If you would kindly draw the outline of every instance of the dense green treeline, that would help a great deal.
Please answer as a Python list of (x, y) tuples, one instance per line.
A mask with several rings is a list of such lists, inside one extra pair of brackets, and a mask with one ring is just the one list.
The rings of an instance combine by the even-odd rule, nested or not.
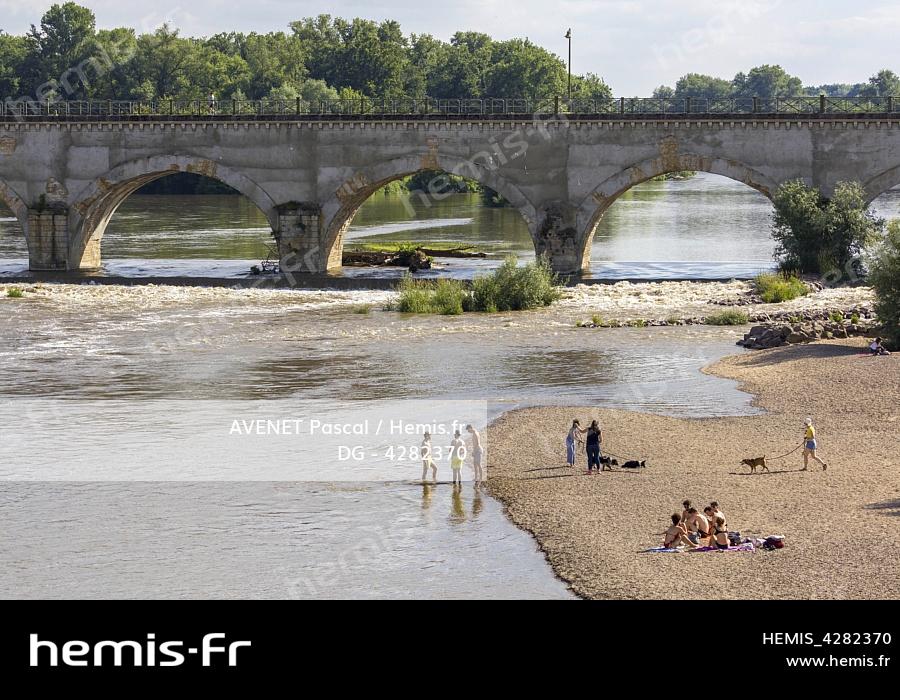
[(832, 84), (804, 87), (803, 82), (799, 77), (790, 75), (781, 66), (768, 64), (753, 68), (747, 73), (738, 73), (732, 80), (696, 73), (690, 73), (680, 78), (674, 87), (660, 86), (654, 92), (654, 97), (667, 98), (707, 98), (712, 99), (753, 97), (774, 98), (806, 95), (815, 96), (822, 94), (832, 97), (852, 97), (871, 98), (900, 96), (900, 77), (891, 70), (882, 70), (865, 82), (854, 84)]
[[(72, 2), (52, 6), (24, 37), (0, 33), (0, 97), (11, 100), (206, 98), (212, 93), (219, 99), (301, 98), (312, 101), (341, 98), (423, 96), (438, 98), (517, 97), (536, 99), (567, 94), (566, 63), (558, 56), (526, 39), (495, 40), (483, 32), (456, 32), (447, 42), (429, 35), (404, 34), (398, 21), (347, 20), (326, 15), (293, 21), (286, 30), (267, 34), (230, 32), (203, 38), (184, 37), (167, 25), (142, 35), (130, 28), (98, 30), (93, 12)], [(900, 95), (900, 77), (886, 69), (859, 85), (805, 86), (779, 66), (762, 65), (729, 80), (693, 73), (681, 77), (674, 87), (661, 86), (655, 91), (658, 97), (770, 97), (820, 93), (868, 97)], [(573, 76), (573, 98), (601, 99), (613, 96), (610, 87), (594, 73)]]
[[(6, 99), (106, 99), (207, 98), (211, 93), (220, 99), (302, 99), (311, 100), (369, 97), (429, 96), (438, 98), (496, 96), (539, 98), (565, 94), (567, 83), (567, 67), (559, 57), (525, 39), (497, 41), (480, 32), (456, 32), (448, 43), (429, 35), (405, 35), (396, 21), (346, 20), (325, 15), (292, 22), (287, 32), (251, 33), (226, 32), (206, 38), (187, 38), (165, 25), (151, 33), (138, 35), (132, 28), (97, 30), (93, 11), (71, 2), (52, 6), (24, 37), (0, 33), (0, 96)], [(588, 98), (611, 97), (610, 88), (596, 75), (573, 76), (573, 96)]]

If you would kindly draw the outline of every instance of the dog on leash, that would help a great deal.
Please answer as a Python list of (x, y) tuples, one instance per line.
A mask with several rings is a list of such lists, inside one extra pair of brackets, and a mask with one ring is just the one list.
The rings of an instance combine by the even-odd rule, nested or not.
[(613, 466), (620, 466), (617, 460), (608, 456), (604, 455), (600, 457), (601, 468), (607, 468), (612, 469)]
[(743, 459), (741, 462), (742, 465), (747, 465), (750, 469), (750, 474), (754, 474), (757, 472), (757, 468), (761, 467), (762, 471), (769, 472), (766, 461), (766, 457), (764, 456), (760, 458), (755, 458)]
[(636, 461), (638, 460), (631, 460), (627, 461), (621, 465), (621, 468), (626, 469), (640, 469), (646, 467), (646, 460)]

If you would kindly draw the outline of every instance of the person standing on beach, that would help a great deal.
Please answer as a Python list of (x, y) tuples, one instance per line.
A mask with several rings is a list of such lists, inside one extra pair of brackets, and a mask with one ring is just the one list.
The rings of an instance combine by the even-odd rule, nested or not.
[(567, 466), (572, 467), (576, 466), (576, 461), (577, 447), (578, 443), (583, 443), (581, 436), (587, 431), (581, 428), (580, 421), (574, 419), (566, 438)]
[(484, 458), (484, 449), (482, 445), (480, 435), (473, 425), (469, 424), (465, 428), (472, 436), (473, 459), (474, 475), (475, 483), (480, 485), (484, 480), (484, 470), (483, 466)]
[(801, 471), (807, 471), (810, 457), (822, 466), (824, 472), (827, 468), (827, 464), (817, 456), (817, 446), (816, 431), (811, 416), (805, 420), (804, 446), (803, 455), (804, 461), (804, 465)]
[(432, 457), (432, 444), (430, 432), (425, 432), (421, 447), (421, 456), (423, 464), (422, 482), (426, 481), (429, 468), (432, 470), (432, 478), (435, 483), (437, 480), (437, 467)]
[(588, 463), (588, 474), (592, 474), (594, 465), (599, 473), (602, 469), (602, 465), (600, 459), (600, 446), (602, 442), (602, 434), (598, 421), (594, 420), (591, 424), (587, 431), (586, 442), (585, 440)]
[(454, 485), (461, 484), (461, 471), (465, 457), (465, 445), (461, 437), (461, 433), (457, 430), (451, 443), (450, 448), (450, 453), (452, 476), (452, 481)]

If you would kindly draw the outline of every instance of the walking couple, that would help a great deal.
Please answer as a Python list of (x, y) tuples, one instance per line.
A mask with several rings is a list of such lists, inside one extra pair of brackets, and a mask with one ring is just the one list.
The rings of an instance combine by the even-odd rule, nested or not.
[(588, 428), (582, 428), (579, 420), (574, 420), (566, 438), (567, 460), (567, 465), (573, 468), (576, 464), (577, 445), (583, 444), (587, 455), (587, 474), (593, 474), (595, 468), (598, 472), (604, 470), (604, 461), (601, 454), (602, 432), (597, 420), (592, 421)]

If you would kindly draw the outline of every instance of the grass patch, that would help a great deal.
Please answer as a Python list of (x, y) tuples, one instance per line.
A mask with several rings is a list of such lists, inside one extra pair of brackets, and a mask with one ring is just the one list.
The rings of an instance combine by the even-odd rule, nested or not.
[(728, 309), (711, 315), (706, 318), (707, 325), (722, 326), (731, 326), (744, 325), (749, 322), (749, 317), (746, 312), (736, 309)]
[(17, 287), (12, 287), (7, 289), (6, 297), (11, 298), (20, 298), (24, 297), (24, 291)]
[(361, 304), (351, 307), (352, 313), (362, 315), (367, 315), (371, 312), (372, 306), (369, 304)]
[(476, 246), (444, 241), (381, 241), (377, 242), (348, 244), (343, 249), (352, 252), (376, 252), (393, 253), (403, 251), (414, 251), (420, 249), (477, 252)]
[(457, 315), (463, 313), (465, 301), (469, 293), (461, 281), (453, 280), (415, 280), (406, 275), (398, 287), (399, 297), (393, 309), (402, 313)]
[(844, 322), (844, 314), (838, 311), (834, 311), (829, 314), (829, 319), (836, 324), (840, 324)]
[(807, 295), (809, 291), (806, 285), (797, 277), (788, 273), (766, 273), (758, 275), (755, 279), (755, 285), (757, 292), (765, 303), (778, 303), (795, 299)]

